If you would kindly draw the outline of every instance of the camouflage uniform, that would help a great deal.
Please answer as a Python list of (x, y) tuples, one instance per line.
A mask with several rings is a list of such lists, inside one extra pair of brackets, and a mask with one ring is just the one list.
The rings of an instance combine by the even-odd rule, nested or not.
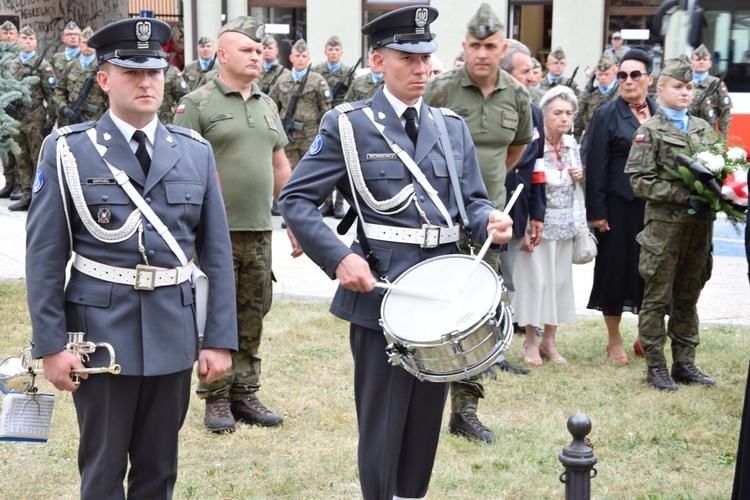
[[(570, 78), (563, 75), (558, 78), (553, 82), (549, 81), (548, 74), (542, 77), (540, 81), (538, 90), (540, 90), (542, 94), (546, 93), (548, 90), (558, 85), (565, 85), (572, 89), (576, 96), (579, 96), (581, 90), (578, 86), (575, 81), (569, 82)], [(558, 47), (549, 54), (551, 56), (559, 60), (567, 59), (562, 47)]]
[[(592, 89), (585, 89), (578, 98), (578, 103), (579, 109), (576, 115), (574, 125), (573, 134), (579, 144), (581, 143), (581, 139), (592, 118), (594, 113), (600, 106), (613, 100), (619, 95), (618, 84), (616, 78), (614, 81), (614, 87), (605, 94), (601, 90), (594, 79), (594, 84)], [(596, 69), (603, 72), (608, 70), (614, 65), (614, 61), (608, 56), (602, 56), (598, 61)]]
[[(263, 318), (270, 310), (273, 295), (272, 282), (272, 222), (269, 201), (273, 195), (274, 181), (273, 153), (286, 145), (287, 140), (275, 103), (266, 95), (261, 93), (256, 81), (252, 85), (252, 94), (245, 100), (216, 77), (203, 86), (185, 96), (180, 103), (175, 114), (174, 123), (194, 130), (202, 134), (212, 145), (222, 185), (234, 257), (237, 300), (238, 338), (239, 350), (233, 356), (233, 366), (224, 377), (211, 384), (199, 383), (197, 393), (202, 399), (212, 400), (225, 397), (234, 402), (253, 396), (260, 386), (261, 362), (259, 351), (263, 330)], [(249, 17), (239, 17), (224, 26), (223, 30), (237, 31), (243, 29), (249, 37), (257, 31), (258, 21)]]
[(159, 120), (164, 124), (172, 123), (176, 107), (181, 98), (186, 95), (189, 91), (187, 82), (184, 80), (183, 75), (176, 67), (170, 65), (165, 68), (166, 71), (164, 79), (164, 93), (163, 100), (158, 112)]
[(290, 70), (279, 64), (275, 64), (267, 71), (263, 70), (259, 76), (258, 83), (262, 91), (267, 90), (265, 93), (270, 94), (272, 88), (282, 76), (290, 74)]
[(344, 98), (344, 102), (352, 102), (372, 97), (380, 85), (384, 84), (384, 80), (382, 77), (376, 82), (373, 80), (371, 72), (354, 78)]
[[(36, 54), (24, 63), (18, 55), (14, 60), (14, 65), (12, 72), (19, 81), (26, 75), (39, 77), (37, 81), (29, 86), (33, 108), (23, 108), (24, 116), (19, 122), (19, 132), (13, 137), (21, 149), (21, 153), (15, 156), (18, 177), (21, 187), (21, 201), (28, 202), (31, 198), (31, 187), (33, 174), (43, 140), (45, 130), (52, 130), (56, 117), (56, 107), (54, 101), (54, 87), (56, 83), (55, 73), (49, 62), (43, 59), (34, 71), (33, 69), (40, 56)], [(24, 27), (21, 31), (27, 30), (33, 33), (30, 27)]]
[[(700, 146), (715, 143), (716, 136), (710, 125), (702, 119), (689, 116), (687, 132), (682, 132), (671, 122), (660, 108), (655, 115), (637, 130), (624, 172), (631, 175), (631, 184), (636, 195), (646, 201), (643, 231), (636, 238), (641, 246), (639, 272), (646, 282), (639, 317), (639, 340), (646, 353), (646, 361), (649, 368), (667, 364), (663, 349), (668, 335), (671, 340), (673, 362), (693, 362), (699, 341), (699, 323), (696, 306), (701, 291), (712, 272), (712, 228), (715, 217), (714, 212), (690, 214), (688, 202), (691, 191), (675, 185), (676, 178), (665, 170), (664, 166), (677, 167), (676, 151), (692, 157)], [(666, 307), (671, 302), (669, 325), (665, 330)]]
[[(72, 58), (68, 58), (64, 46), (62, 51), (53, 54), (50, 61), (52, 65), (55, 74), (59, 77), (63, 74), (68, 63), (74, 60), (80, 53), (80, 47)], [(79, 26), (74, 21), (70, 21), (65, 25), (64, 30), (80, 30)]]
[[(333, 71), (330, 70), (327, 61), (319, 64), (312, 66), (312, 71), (323, 76), (327, 82), (332, 93), (339, 82), (346, 77), (351, 69), (351, 67), (340, 63), (339, 67)], [(345, 87), (338, 95), (332, 97), (333, 101), (332, 106), (335, 106), (345, 101), (346, 89)], [(333, 35), (327, 42), (326, 46), (340, 46), (341, 44), (339, 37)]]
[[(67, 124), (68, 120), (61, 111), (66, 106), (77, 112), (83, 122), (91, 120), (98, 120), (104, 113), (108, 106), (108, 98), (97, 82), (96, 77), (99, 68), (95, 61), (90, 63), (87, 68), (83, 68), (78, 57), (66, 65), (64, 73), (60, 76), (55, 89), (55, 100), (58, 111), (58, 124)], [(86, 81), (90, 76), (94, 80), (86, 97), (84, 106), (79, 110), (73, 109), (78, 99)]]
[(731, 110), (733, 105), (726, 86), (719, 78), (709, 75), (700, 83), (694, 86), (694, 92), (693, 103), (695, 104), (709, 88), (717, 82), (712, 92), (702, 103), (699, 110), (691, 108), (691, 114), (705, 120), (714, 127), (718, 124), (719, 132), (722, 138), (726, 140), (731, 121)]
[(304, 89), (299, 90), (299, 84), (291, 73), (279, 77), (269, 95), (278, 107), (280, 116), (285, 117), (293, 95), (299, 91), (300, 95), (293, 117), (294, 123), (294, 129), (291, 134), (294, 142), (290, 142), (285, 148), (291, 167), (294, 168), (301, 158), (305, 154), (316, 135), (320, 121), (325, 113), (331, 109), (331, 99), (330, 90), (324, 77), (317, 72), (309, 71)]
[[(475, 145), (482, 177), (490, 199), (497, 208), (505, 207), (506, 195), (505, 182), (508, 146), (531, 144), (533, 138), (532, 117), (529, 95), (525, 87), (508, 73), (499, 68), (495, 89), (485, 98), (481, 89), (471, 81), (466, 64), (459, 68), (440, 74), (430, 80), (424, 98), (427, 105), (449, 108), (465, 120)], [(484, 388), (481, 374), (462, 381), (451, 383), (451, 410), (453, 414), (476, 413), (479, 398), (484, 398)], [(497, 33), (503, 26), (488, 4), (483, 4), (468, 25), (468, 32), (478, 39), (484, 39)], [(496, 272), (500, 272), (497, 254), (490, 253), (484, 258)], [(468, 245), (461, 244), (463, 253), (469, 253)]]
[(219, 70), (220, 64), (215, 54), (208, 66), (204, 71), (198, 59), (185, 66), (182, 75), (188, 86), (188, 91), (192, 91), (203, 85), (211, 79), (206, 75), (213, 70)]

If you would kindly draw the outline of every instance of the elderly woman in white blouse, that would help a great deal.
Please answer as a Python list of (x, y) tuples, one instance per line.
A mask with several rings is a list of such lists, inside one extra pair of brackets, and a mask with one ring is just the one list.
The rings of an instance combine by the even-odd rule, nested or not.
[[(577, 228), (573, 216), (575, 183), (583, 181), (583, 171), (577, 141), (568, 133), (572, 127), (578, 107), (576, 96), (567, 86), (557, 86), (546, 92), (540, 104), (544, 118), (545, 148), (543, 160), (546, 183), (546, 197), (545, 228), (540, 244), (533, 248), (525, 246), (519, 254), (514, 267), (514, 272), (516, 288), (512, 303), (517, 323), (525, 327), (524, 358), (525, 363), (532, 366), (542, 366), (544, 357), (562, 365), (568, 362), (557, 350), (555, 339), (558, 323), (575, 324), (575, 305), (572, 281), (572, 257), (573, 241)], [(543, 325), (542, 342), (537, 341), (536, 330)]]

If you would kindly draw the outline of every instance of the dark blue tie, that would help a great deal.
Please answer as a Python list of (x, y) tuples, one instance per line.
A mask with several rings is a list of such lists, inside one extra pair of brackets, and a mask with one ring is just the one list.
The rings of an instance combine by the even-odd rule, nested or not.
[(145, 175), (147, 176), (150, 168), (151, 159), (148, 153), (146, 146), (146, 134), (141, 130), (136, 130), (133, 134), (133, 138), (138, 144), (135, 155), (139, 162), (142, 168)]
[(418, 133), (417, 120), (417, 110), (413, 107), (408, 107), (404, 112), (402, 116), (405, 118), (405, 130), (408, 136), (416, 147)]

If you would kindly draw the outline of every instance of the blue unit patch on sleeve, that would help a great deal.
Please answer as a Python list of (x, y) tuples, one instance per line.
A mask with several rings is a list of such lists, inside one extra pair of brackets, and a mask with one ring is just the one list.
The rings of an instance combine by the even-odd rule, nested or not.
[(48, 79), (49, 84), (54, 86), (55, 84), (56, 86), (56, 78), (52, 76)]
[(42, 188), (44, 184), (44, 175), (42, 170), (38, 169), (36, 173), (32, 187), (33, 194), (37, 194)]
[(323, 144), (323, 140), (321, 135), (317, 134), (310, 146), (308, 153), (309, 155), (314, 156), (318, 154), (322, 150)]

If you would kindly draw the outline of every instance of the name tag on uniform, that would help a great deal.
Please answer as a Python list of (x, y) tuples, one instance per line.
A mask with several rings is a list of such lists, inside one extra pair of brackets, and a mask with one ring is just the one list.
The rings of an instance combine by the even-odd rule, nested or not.
[(234, 116), (230, 113), (223, 113), (225, 114), (221, 114), (210, 116), (209, 119), (210, 122), (214, 122), (221, 121), (234, 118), (232, 117)]
[(366, 157), (367, 160), (396, 160), (398, 156), (394, 153), (384, 153), (382, 154), (367, 154)]
[(86, 184), (94, 185), (109, 184), (116, 184), (116, 180), (113, 178), (87, 178), (86, 180)]

